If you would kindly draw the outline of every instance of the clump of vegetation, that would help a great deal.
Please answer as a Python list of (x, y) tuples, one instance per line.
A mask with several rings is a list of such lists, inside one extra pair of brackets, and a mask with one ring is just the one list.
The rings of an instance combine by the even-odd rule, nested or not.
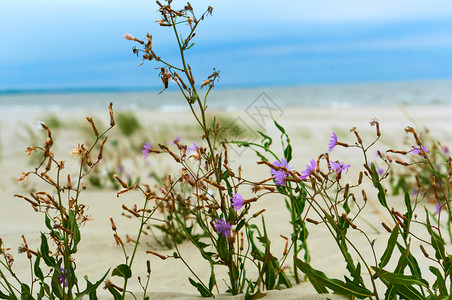
[[(154, 231), (157, 242), (166, 247), (174, 247), (173, 255), (164, 255), (152, 249), (144, 251), (158, 259), (178, 259), (191, 273), (190, 282), (202, 296), (213, 297), (215, 293), (245, 294), (245, 299), (262, 298), (265, 290), (289, 288), (307, 278), (318, 293), (332, 292), (352, 298), (391, 299), (448, 299), (451, 294), (452, 255), (448, 254), (444, 237), (447, 230), (451, 238), (451, 197), (452, 159), (445, 152), (440, 156), (412, 126), (404, 128), (411, 142), (400, 149), (379, 150), (379, 165), (385, 166), (380, 170), (370, 158), (382, 135), (378, 119), (370, 121), (376, 135), (369, 140), (361, 137), (357, 128), (353, 127), (349, 133), (332, 134), (326, 153), (307, 159), (305, 168), (297, 168), (293, 163), (293, 149), (289, 135), (279, 123), (274, 121), (279, 137), (280, 147), (274, 148), (274, 138), (259, 131), (260, 142), (225, 139), (218, 118), (210, 122), (207, 117), (207, 98), (220, 76), (216, 69), (201, 84), (197, 84), (185, 55), (192, 47), (197, 26), (212, 12), (211, 6), (199, 17), (189, 3), (181, 9), (174, 9), (169, 1), (164, 5), (157, 1), (160, 17), (158, 24), (171, 30), (177, 42), (181, 59), (178, 64), (169, 63), (154, 52), (152, 36), (148, 34), (144, 41), (126, 33), (125, 38), (137, 42), (142, 49), (133, 48), (134, 53), (141, 56), (144, 61), (157, 62), (164, 91), (172, 81), (179, 88), (199, 127), (201, 139), (199, 143), (186, 143), (181, 135), (165, 143), (145, 142), (138, 160), (145, 165), (146, 159), (159, 155), (171, 161), (171, 167), (178, 171), (177, 176), (153, 174), (156, 184), (152, 186), (121, 173), (108, 175), (120, 189), (117, 196), (137, 190), (142, 197), (137, 204), (122, 204), (124, 215), (138, 220), (136, 239), (128, 239), (134, 246), (129, 249), (119, 235), (114, 219), (110, 218), (115, 243), (123, 249), (124, 261), (93, 284), (85, 277), (86, 287), (82, 289), (76, 270), (75, 258), (82, 235), (80, 228), (89, 218), (80, 196), (86, 187), (83, 179), (94, 171), (104, 157), (104, 147), (107, 141), (106, 133), (116, 124), (110, 104), (110, 126), (100, 133), (92, 118), (87, 117), (94, 140), (90, 146), (81, 143), (70, 153), (80, 159), (77, 175), (66, 173), (64, 161), (55, 159), (51, 129), (43, 123), (46, 134), (44, 145), (27, 147), (27, 153), (42, 152), (42, 158), (35, 169), (22, 175), (21, 182), (33, 177), (46, 183), (48, 189), (16, 196), (28, 202), (35, 211), (43, 213), (47, 232), (41, 234), (40, 249), (30, 249), (24, 236), (20, 252), (27, 255), (34, 278), (27, 284), (13, 271), (13, 257), (0, 238), (0, 299), (58, 298), (65, 299), (97, 298), (96, 291), (109, 274), (120, 278), (121, 285), (107, 279), (104, 286), (115, 299), (125, 299), (126, 294), (135, 295), (127, 288), (133, 274), (134, 262), (139, 252), (138, 246), (147, 230)], [(344, 262), (343, 278), (330, 278), (321, 270), (313, 267), (309, 247), (309, 232), (314, 232), (317, 226), (325, 227)], [(270, 197), (274, 199), (283, 198), (291, 228), (289, 234), (281, 235), (284, 246), (282, 253), (276, 253), (267, 230), (272, 224), (265, 220), (266, 209), (258, 209), (255, 203), (264, 203)], [(251, 149), (256, 153), (261, 178), (257, 181), (246, 178), (241, 166), (231, 167), (228, 149), (231, 144)], [(199, 252), (210, 271), (207, 275), (196, 273), (177, 245), (188, 240)], [(374, 197), (386, 219), (382, 224), (371, 224), (362, 215), (369, 210), (370, 197)], [(393, 200), (383, 185), (389, 177), (403, 195), (403, 208), (392, 207)], [(337, 147), (343, 147), (362, 157), (362, 164), (350, 164), (337, 157)], [(123, 120), (126, 127), (125, 135), (132, 135), (139, 127), (133, 117), (126, 115)], [(146, 281), (138, 280), (143, 290), (143, 299), (150, 299), (146, 294), (150, 280), (151, 268), (148, 259)], [(436, 213), (420, 209), (425, 199), (433, 199), (439, 205)], [(372, 230), (378, 227), (386, 231), (376, 238), (368, 233), (369, 223)], [(227, 270), (226, 278), (217, 278), (219, 268)], [(385, 247), (377, 248), (377, 239), (385, 240)], [(220, 291), (219, 280), (226, 282), (227, 289)], [(101, 181), (90, 179), (92, 185), (102, 185)], [(424, 264), (433, 277), (428, 281)], [(356, 170), (356, 178), (347, 173), (350, 169)], [(413, 182), (418, 192), (412, 194)], [(400, 184), (399, 178), (404, 178), (406, 184)]]

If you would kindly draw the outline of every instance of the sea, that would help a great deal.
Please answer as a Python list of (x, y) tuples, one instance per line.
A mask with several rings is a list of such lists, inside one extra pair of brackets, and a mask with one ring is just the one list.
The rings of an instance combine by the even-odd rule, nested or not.
[[(276, 87), (230, 88), (231, 89), (215, 88), (210, 92), (208, 99), (208, 109), (225, 110), (232, 110), (246, 108), (254, 103), (263, 101), (281, 107), (323, 107), (327, 108), (365, 106), (384, 106), (403, 105), (407, 106), (424, 105), (452, 105), (452, 80), (435, 80), (392, 82), (358, 83), (354, 84), (325, 84)], [(178, 111), (187, 109), (187, 102), (180, 92), (173, 90), (167, 90), (161, 93), (157, 90), (104, 89), (100, 90), (83, 89), (75, 90), (18, 90), (0, 91), (0, 111), (23, 109), (34, 110), (58, 111), (67, 109), (96, 110), (106, 108), (110, 102), (113, 102), (116, 110), (156, 110), (164, 112)]]

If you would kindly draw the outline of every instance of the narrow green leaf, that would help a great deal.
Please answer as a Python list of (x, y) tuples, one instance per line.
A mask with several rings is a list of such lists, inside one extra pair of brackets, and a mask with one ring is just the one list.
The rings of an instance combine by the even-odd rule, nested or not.
[(397, 294), (403, 297), (405, 297), (405, 299), (415, 300), (417, 299), (422, 300), (426, 298), (417, 290), (412, 286), (397, 285), (395, 289), (396, 293)]
[(257, 131), (263, 138), (262, 142), (264, 147), (268, 149), (272, 143), (272, 138), (267, 135), (261, 132), (262, 131)]
[(189, 278), (189, 282), (195, 287), (196, 287), (198, 291), (201, 295), (203, 297), (212, 297), (212, 293), (208, 290), (200, 283), (194, 281), (193, 279)]
[(286, 158), (287, 162), (290, 162), (292, 158), (292, 147), (289, 143), (286, 148), (284, 150), (284, 157)]
[(41, 256), (39, 254), (36, 258), (34, 265), (34, 273), (38, 279), (39, 278), (42, 282), (44, 280), (44, 276), (42, 271), (40, 267), (40, 260)]
[(57, 272), (53, 272), (53, 275), (51, 281), (51, 286), (53, 294), (59, 299), (63, 299), (63, 290), (62, 286), (59, 282), (58, 274)]
[(386, 197), (384, 189), (380, 182), (377, 170), (374, 163), (371, 163), (371, 168), (373, 172), (372, 179), (372, 181), (374, 185), (378, 190), (377, 198), (378, 198), (380, 203), (386, 208), (388, 208), (386, 200)]
[(229, 253), (228, 248), (228, 243), (225, 237), (221, 236), (219, 236), (217, 243), (217, 250), (220, 257), (221, 258), (226, 261), (230, 258), (228, 256)]
[(429, 234), (430, 234), (432, 247), (435, 249), (435, 257), (440, 260), (445, 261), (446, 257), (445, 252), (444, 242), (440, 236), (435, 232), (433, 230), (430, 222), (429, 215), (427, 209), (424, 210), (426, 210), (427, 222), (426, 226)]
[[(402, 253), (400, 257), (397, 265), (394, 272), (396, 274), (403, 274), (404, 270), (409, 262), (408, 257), (410, 253), (410, 244), (408, 244), (407, 248), (403, 248), (400, 244), (397, 244), (399, 249), (403, 252)], [(394, 295), (396, 291), (396, 286), (386, 281), (388, 285), (388, 287), (385, 294), (385, 299), (393, 299)]]
[(94, 285), (89, 282), (88, 277), (89, 276), (85, 276), (84, 278), (87, 282), (87, 288), (83, 291), (82, 292), (77, 294), (76, 298), (73, 300), (80, 300), (85, 295), (90, 294), (90, 299), (92, 298), (91, 295), (92, 292), (97, 300), (96, 291), (100, 284), (102, 284), (102, 283), (108, 274), (110, 270), (110, 268), (101, 279), (97, 281)]
[(274, 123), (275, 125), (279, 130), (282, 134), (286, 134), (285, 129), (274, 120)]
[(110, 287), (108, 289), (111, 294), (113, 295), (114, 299), (115, 300), (125, 300), (121, 297), (123, 296), (115, 289), (116, 288)]
[(18, 299), (13, 295), (9, 295), (11, 296), (2, 293), (2, 291), (0, 291), (0, 299)]
[(18, 299), (12, 295), (10, 296), (5, 294), (0, 291), (0, 299)]
[(386, 266), (390, 259), (392, 255), (394, 248), (396, 244), (399, 231), (399, 224), (397, 224), (394, 229), (393, 229), (389, 238), (387, 247), (385, 251), (380, 259), (379, 267), (382, 268)]
[(71, 209), (69, 212), (69, 230), (73, 233), (73, 237), (72, 235), (74, 241), (73, 246), (71, 250), (72, 255), (73, 254), (77, 252), (77, 246), (81, 239), (81, 236), (80, 231), (78, 227), (77, 221), (74, 213)]
[(21, 299), (24, 300), (32, 300), (33, 298), (31, 296), (30, 291), (30, 287), (27, 285), (23, 283), (21, 285)]
[(112, 272), (112, 276), (117, 276), (125, 278), (130, 278), (132, 275), (132, 271), (129, 266), (128, 266), (125, 264), (119, 264)]
[(216, 276), (215, 276), (213, 264), (211, 264), (211, 275), (209, 279), (209, 288), (210, 292), (211, 292), (216, 283)]
[(42, 257), (46, 265), (55, 269), (58, 269), (58, 267), (56, 263), (55, 258), (51, 256), (49, 256), (49, 249), (47, 241), (47, 239), (43, 233), (41, 233), (41, 244), (40, 249)]
[(433, 266), (429, 266), (429, 269), (436, 277), (437, 278), (432, 287), (434, 288), (432, 289), (439, 289), (444, 295), (448, 295), (447, 289), (445, 283), (445, 279), (444, 281), (443, 274), (437, 268)]
[(374, 293), (363, 287), (352, 282), (345, 283), (339, 280), (335, 279), (330, 279), (322, 272), (314, 269), (309, 265), (296, 258), (295, 259), (295, 264), (301, 271), (307, 275), (308, 279), (312, 282), (312, 280), (319, 282), (326, 287), (330, 289), (339, 294), (349, 296), (355, 296), (361, 298), (369, 297), (374, 296)]
[(45, 215), (45, 222), (46, 226), (49, 230), (53, 231), (53, 230), (50, 219), (46, 213)]
[(406, 286), (413, 285), (417, 285), (421, 286), (428, 287), (428, 283), (426, 280), (410, 275), (397, 274), (389, 272), (385, 272), (380, 275), (381, 278), (391, 283), (398, 285), (402, 285)]
[(407, 208), (407, 212), (406, 215), (405, 215), (408, 220), (411, 220), (413, 213), (411, 203), (410, 197), (408, 192), (406, 192), (405, 195), (405, 204)]

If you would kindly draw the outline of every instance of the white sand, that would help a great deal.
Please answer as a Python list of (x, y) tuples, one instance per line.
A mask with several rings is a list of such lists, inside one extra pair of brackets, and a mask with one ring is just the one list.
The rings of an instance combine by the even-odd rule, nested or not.
[[(403, 148), (402, 141), (405, 137), (404, 127), (408, 125), (416, 127), (428, 126), (435, 137), (452, 147), (452, 106), (406, 107), (407, 114), (397, 107), (373, 107), (328, 109), (314, 108), (285, 108), (278, 122), (285, 127), (291, 138), (294, 150), (293, 159), (290, 165), (301, 171), (309, 160), (326, 151), (330, 134), (335, 130), (341, 140), (353, 143), (355, 138), (347, 131), (353, 126), (357, 127), (365, 141), (370, 141), (373, 136), (374, 128), (370, 128), (369, 122), (374, 116), (379, 118), (383, 135), (382, 140), (394, 147)], [(17, 254), (16, 249), (22, 242), (20, 235), (25, 235), (31, 248), (36, 249), (39, 245), (39, 232), (46, 230), (43, 220), (44, 215), (35, 213), (28, 203), (12, 195), (25, 193), (21, 186), (15, 183), (13, 178), (20, 177), (22, 171), (31, 170), (25, 158), (26, 141), (18, 136), (24, 133), (23, 124), (34, 125), (45, 113), (36, 111), (10, 111), (1, 117), (1, 150), (2, 160), (0, 166), (0, 236), (6, 245), (11, 248), (15, 259), (14, 270), (25, 282), (29, 281), (29, 266), (25, 256)], [(115, 191), (110, 189), (98, 190), (88, 187), (80, 199), (89, 206), (89, 213), (94, 218), (82, 230), (82, 238), (76, 258), (80, 283), (86, 273), (92, 282), (101, 277), (108, 269), (124, 262), (122, 250), (114, 245), (109, 217), (113, 215), (119, 232), (124, 239), (127, 234), (135, 238), (139, 223), (121, 216), (123, 202), (129, 206), (142, 203), (142, 196), (132, 192), (117, 199)], [(129, 289), (140, 295), (140, 288), (136, 279), (138, 275), (145, 277), (145, 260), (151, 260), (152, 274), (148, 295), (155, 299), (190, 299), (199, 297), (197, 291), (188, 283), (187, 277), (193, 277), (181, 261), (170, 259), (163, 261), (144, 252), (150, 248), (145, 243), (153, 243), (152, 239), (145, 237), (139, 248), (133, 269), (134, 273), (129, 285)], [(340, 254), (334, 241), (323, 227), (308, 224), (310, 234), (308, 242), (312, 257), (312, 266), (321, 270), (330, 276), (342, 279), (347, 274)], [(274, 255), (280, 257), (285, 243), (278, 235), (290, 235), (289, 215), (281, 198), (269, 196), (263, 198), (252, 208), (253, 212), (267, 207), (265, 215)], [(342, 298), (334, 295), (318, 296), (308, 282), (282, 291), (268, 291), (266, 299), (337, 299)], [(157, 124), (180, 124), (191, 122), (190, 114), (181, 112), (166, 114), (158, 112), (139, 112), (140, 120), (151, 127)], [(68, 166), (76, 161), (68, 155), (68, 151), (77, 145), (79, 136), (75, 131), (66, 129), (60, 132), (55, 139), (58, 159), (67, 161)], [(257, 158), (252, 151), (248, 150), (236, 158), (243, 166), (244, 174), (252, 179), (260, 180), (269, 177), (268, 167), (256, 165)], [(208, 281), (209, 266), (188, 242), (179, 246), (183, 256), (204, 280)], [(379, 225), (383, 219), (380, 213), (371, 207), (376, 207), (377, 200), (369, 193), (371, 202), (375, 204), (365, 211), (363, 217), (380, 229), (381, 235), (369, 230), (371, 238), (377, 238), (377, 247), (384, 249), (388, 235)], [(362, 165), (361, 154), (354, 149), (337, 148), (333, 153), (334, 159)], [(84, 123), (84, 114), (73, 111), (58, 114), (61, 119), (77, 119)], [(218, 267), (217, 280), (224, 294), (224, 285), (221, 281), (226, 278), (226, 269)], [(235, 117), (241, 117), (253, 127), (257, 126), (241, 111), (227, 113)], [(267, 121), (265, 129), (268, 134), (277, 137), (277, 130)], [(158, 168), (159, 156), (150, 156), (151, 168)], [(243, 295), (233, 296), (221, 294), (218, 299), (243, 299)], [(97, 293), (103, 299), (110, 299), (111, 295), (101, 288)], [(348, 176), (356, 181), (357, 168), (353, 166)], [(107, 111), (90, 113), (107, 120)], [(118, 277), (107, 276), (121, 287), (122, 281)], [(361, 246), (366, 242), (358, 234), (353, 233)], [(274, 139), (275, 149), (281, 154), (278, 139)], [(171, 254), (173, 250), (156, 250), (163, 254)], [(400, 199), (396, 198), (390, 205), (400, 205)], [(360, 223), (363, 229), (366, 223)], [(129, 243), (128, 251), (133, 247)]]

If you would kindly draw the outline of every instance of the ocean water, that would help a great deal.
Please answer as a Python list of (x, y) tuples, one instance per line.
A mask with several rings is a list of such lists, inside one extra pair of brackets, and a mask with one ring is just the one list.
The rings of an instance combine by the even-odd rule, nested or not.
[[(287, 107), (339, 107), (362, 106), (417, 105), (452, 105), (452, 80), (438, 80), (434, 81), (395, 82), (323, 85), (305, 85), (286, 87), (264, 87), (245, 89), (215, 89), (211, 91), (208, 100), (209, 109), (233, 110), (246, 108), (258, 102), (271, 104), (272, 106)], [(116, 110), (158, 110), (163, 112), (187, 109), (187, 103), (179, 91), (165, 91), (159, 95), (157, 91), (112, 91), (92, 92), (76, 91), (78, 92), (30, 93), (19, 92), (9, 93), (0, 93), (0, 107), (2, 111), (10, 109), (34, 109), (52, 111), (68, 109), (92, 110), (103, 109), (112, 101)]]

